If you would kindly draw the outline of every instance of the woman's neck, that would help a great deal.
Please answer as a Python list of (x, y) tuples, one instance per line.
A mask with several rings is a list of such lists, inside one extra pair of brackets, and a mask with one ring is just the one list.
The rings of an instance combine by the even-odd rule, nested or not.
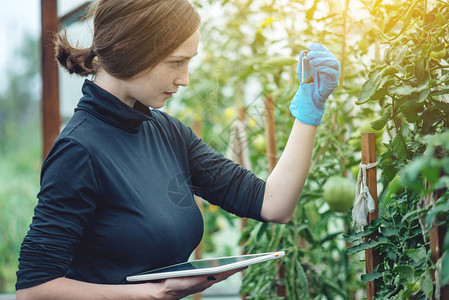
[(136, 100), (129, 97), (126, 86), (127, 86), (125, 81), (117, 78), (111, 75), (104, 70), (100, 68), (95, 75), (93, 82), (100, 87), (113, 95), (132, 108), (134, 105)]

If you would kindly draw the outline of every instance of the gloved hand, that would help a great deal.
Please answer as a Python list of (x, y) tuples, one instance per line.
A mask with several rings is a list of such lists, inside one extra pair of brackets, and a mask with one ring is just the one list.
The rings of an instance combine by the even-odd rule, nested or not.
[[(312, 43), (309, 47), (309, 51), (306, 56), (309, 61), (314, 82), (301, 84), (296, 93), (289, 107), (292, 115), (302, 122), (309, 125), (320, 125), (325, 107), (325, 102), (329, 96), (337, 86), (340, 74), (340, 64), (333, 54), (320, 44)], [(298, 78), (301, 82), (302, 59), (305, 53), (301, 52), (297, 70)]]

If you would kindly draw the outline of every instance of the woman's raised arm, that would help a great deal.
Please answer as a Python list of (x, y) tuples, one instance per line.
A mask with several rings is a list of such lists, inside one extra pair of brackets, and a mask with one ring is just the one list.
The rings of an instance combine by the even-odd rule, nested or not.
[[(302, 83), (294, 97), (290, 106), (290, 111), (296, 119), (286, 146), (276, 166), (267, 180), (261, 214), (265, 220), (280, 223), (287, 223), (292, 217), (304, 185), (310, 166), (317, 128), (321, 121), (326, 100), (337, 86), (340, 73), (340, 64), (333, 54), (322, 45), (314, 43), (310, 45), (307, 60), (310, 65), (314, 81), (313, 83)], [(297, 71), (299, 80), (302, 76), (302, 60), (304, 53), (301, 53)]]

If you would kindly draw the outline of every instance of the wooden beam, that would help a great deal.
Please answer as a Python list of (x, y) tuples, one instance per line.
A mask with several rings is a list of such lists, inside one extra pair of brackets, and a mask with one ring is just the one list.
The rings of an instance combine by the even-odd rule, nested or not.
[[(368, 164), (376, 162), (376, 138), (375, 133), (361, 133), (361, 142), (362, 164)], [(366, 180), (367, 186), (375, 203), (375, 211), (368, 214), (368, 225), (372, 221), (378, 218), (377, 184), (376, 167), (367, 169), (366, 176), (367, 176)], [(365, 251), (365, 256), (366, 274), (371, 273), (375, 267), (379, 264), (380, 260), (378, 250), (377, 252), (372, 248)], [(367, 300), (372, 300), (378, 288), (375, 286), (374, 281), (367, 282)], [(371, 240), (376, 238), (376, 234), (371, 234), (364, 239), (367, 244)]]
[[(446, 235), (447, 229), (447, 225), (438, 225), (439, 221), (444, 221), (439, 217), (437, 216), (429, 232), (429, 242), (431, 253), (431, 260), (435, 265), (439, 259), (441, 259), (443, 252), (444, 239)], [(430, 206), (435, 202), (449, 190), (445, 188), (434, 191), (432, 194), (428, 194), (428, 202)], [(449, 299), (449, 285), (445, 285), (440, 287), (440, 299)], [(442, 159), (448, 155), (439, 145), (435, 149), (434, 157), (438, 159)], [(435, 274), (435, 270), (431, 270), (431, 275), (434, 282), (436, 281)], [(445, 171), (441, 170), (439, 175), (440, 177), (444, 176), (444, 172)], [(429, 183), (426, 183), (427, 187), (429, 187)]]
[(59, 98), (59, 88), (58, 67), (54, 57), (54, 35), (58, 30), (59, 24), (57, 14), (57, 0), (41, 0), (41, 11), (42, 33), (41, 38), (42, 60), (42, 107), (43, 153), (43, 157), (46, 157), (59, 133), (60, 123)]
[(265, 121), (266, 127), (265, 125), (266, 141), (267, 145), (266, 146), (267, 151), (266, 154), (268, 162), (268, 168), (270, 173), (272, 172), (277, 162), (276, 140), (275, 133), (275, 124), (274, 105), (274, 101), (272, 95), (267, 95), (265, 98), (265, 104), (266, 110), (265, 117)]
[[(266, 95), (265, 100), (265, 122), (266, 144), (266, 156), (268, 161), (268, 165), (269, 173), (271, 173), (275, 167), (277, 163), (277, 153), (276, 144), (275, 125), (274, 100), (271, 95)], [(285, 297), (287, 296), (285, 283), (283, 282), (285, 278), (285, 266), (281, 261), (278, 273), (278, 279), (280, 279), (280, 283), (277, 288), (277, 295), (280, 297)]]
[(86, 1), (86, 2), (82, 4), (76, 8), (59, 18), (59, 21), (60, 27), (67, 27), (77, 22), (82, 21), (88, 10), (90, 5), (91, 5), (92, 1)]

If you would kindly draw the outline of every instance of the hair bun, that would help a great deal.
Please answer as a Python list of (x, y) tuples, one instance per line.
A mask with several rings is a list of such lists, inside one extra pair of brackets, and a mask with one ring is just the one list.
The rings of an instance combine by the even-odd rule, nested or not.
[(71, 74), (76, 74), (82, 76), (87, 76), (90, 74), (95, 74), (99, 65), (94, 61), (96, 55), (95, 51), (90, 48), (80, 48), (74, 47), (69, 43), (65, 30), (63, 33), (57, 33), (55, 40), (55, 56), (59, 64), (67, 70)]

